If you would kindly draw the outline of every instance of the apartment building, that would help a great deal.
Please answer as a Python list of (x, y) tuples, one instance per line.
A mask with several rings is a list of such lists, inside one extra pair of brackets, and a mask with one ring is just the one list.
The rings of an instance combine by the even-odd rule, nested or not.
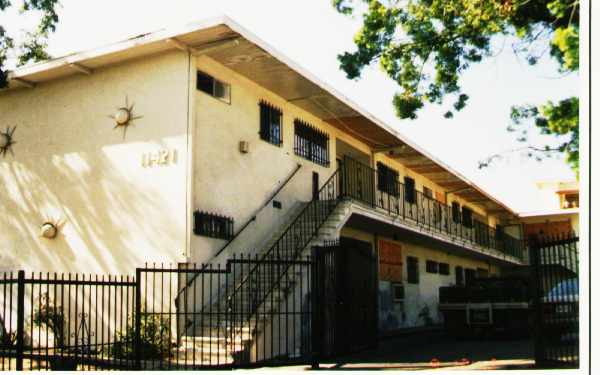
[(116, 44), (17, 69), (10, 75), (10, 87), (0, 93), (0, 147), (0, 208), (5, 214), (0, 217), (0, 269), (9, 270), (109, 273), (129, 274), (144, 263), (191, 265), (205, 263), (223, 264), (233, 256), (264, 256), (296, 258), (337, 241), (353, 255), (353, 249), (366, 249), (341, 271), (348, 275), (368, 274), (374, 280), (375, 292), (356, 296), (374, 310), (379, 332), (442, 323), (437, 307), (439, 286), (463, 283), (470, 278), (501, 274), (505, 268), (526, 263), (516, 213), (447, 165), (284, 56), (231, 19), (221, 18), (131, 38)]

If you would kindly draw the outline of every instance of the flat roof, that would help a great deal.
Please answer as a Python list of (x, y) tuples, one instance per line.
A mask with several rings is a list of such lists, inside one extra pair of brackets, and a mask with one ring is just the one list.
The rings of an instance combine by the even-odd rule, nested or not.
[(195, 55), (205, 54), (281, 96), (287, 100), (338, 128), (355, 136), (375, 149), (399, 161), (409, 169), (424, 176), (440, 186), (471, 203), (482, 206), (491, 214), (506, 215), (516, 217), (516, 212), (471, 181), (345, 96), (279, 52), (245, 28), (226, 15), (181, 26), (140, 35), (109, 45), (18, 68), (9, 73), (9, 87), (1, 91), (34, 87), (45, 82), (77, 74), (93, 74), (93, 70), (127, 61), (176, 49), (188, 51)]

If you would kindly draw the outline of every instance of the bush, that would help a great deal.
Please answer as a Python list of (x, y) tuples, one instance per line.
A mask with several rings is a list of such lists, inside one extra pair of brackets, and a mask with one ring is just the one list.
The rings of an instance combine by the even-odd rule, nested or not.
[[(170, 328), (170, 319), (155, 315), (142, 313), (140, 332), (140, 355), (142, 360), (153, 359), (162, 359), (170, 356), (171, 349)], [(110, 354), (116, 358), (126, 359), (131, 360), (135, 358), (135, 327), (128, 324), (124, 332), (119, 332), (116, 334), (117, 338), (116, 342), (110, 349)]]
[(44, 294), (41, 298), (42, 303), (40, 308), (35, 310), (34, 311), (32, 320), (35, 325), (40, 326), (44, 323), (55, 337), (57, 347), (60, 348), (64, 347), (65, 343), (64, 338), (65, 340), (65, 318), (62, 307), (58, 305), (54, 305), (48, 295)]

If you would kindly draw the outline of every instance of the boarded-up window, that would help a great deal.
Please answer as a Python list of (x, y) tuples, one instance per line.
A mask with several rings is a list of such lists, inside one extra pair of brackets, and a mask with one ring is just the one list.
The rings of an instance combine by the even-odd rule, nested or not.
[(379, 276), (380, 280), (398, 282), (402, 282), (402, 249), (401, 245), (388, 241), (379, 240)]

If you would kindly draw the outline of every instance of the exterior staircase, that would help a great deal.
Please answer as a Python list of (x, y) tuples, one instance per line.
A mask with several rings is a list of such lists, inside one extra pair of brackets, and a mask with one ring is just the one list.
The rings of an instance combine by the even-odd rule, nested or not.
[[(340, 230), (350, 215), (349, 203), (339, 198), (337, 171), (321, 189), (317, 197), (310, 202), (301, 204), (297, 209), (298, 213), (290, 215), (292, 219), (282, 224), (279, 228), (256, 254), (230, 259), (227, 268), (231, 271), (227, 282), (215, 288), (209, 301), (204, 304), (200, 313), (186, 320), (184, 333), (180, 338), (176, 355), (189, 360), (197, 365), (222, 365), (253, 362), (259, 360), (257, 339), (273, 322), (269, 318), (285, 307), (289, 298), (296, 298), (300, 287), (302, 297), (309, 291), (308, 270), (307, 266), (298, 266), (302, 260), (306, 260), (313, 247), (338, 238)], [(300, 355), (301, 347), (298, 337), (292, 337), (293, 342), (280, 353), (272, 354), (272, 347), (277, 344), (271, 343), (271, 355), (288, 356)], [(208, 322), (201, 317), (214, 315), (217, 311), (217, 316)]]

